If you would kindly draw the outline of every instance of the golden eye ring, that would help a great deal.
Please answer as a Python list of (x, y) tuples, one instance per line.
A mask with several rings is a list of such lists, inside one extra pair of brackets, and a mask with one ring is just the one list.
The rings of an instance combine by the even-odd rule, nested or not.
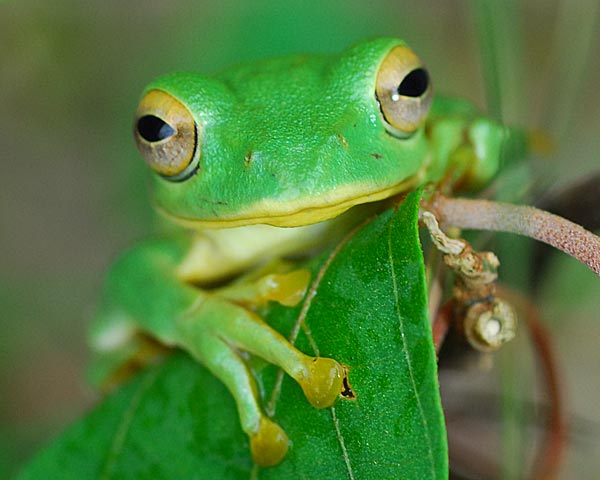
[(428, 72), (419, 58), (406, 46), (396, 46), (389, 52), (380, 65), (377, 75), (375, 93), (386, 129), (390, 134), (402, 138), (410, 136), (424, 123), (431, 105), (433, 91)]
[(198, 171), (200, 154), (199, 137), (199, 128), (190, 112), (181, 102), (171, 95), (161, 90), (149, 90), (142, 99), (136, 111), (134, 125), (134, 135), (137, 147), (147, 164), (156, 172), (171, 181), (182, 181), (194, 175)]

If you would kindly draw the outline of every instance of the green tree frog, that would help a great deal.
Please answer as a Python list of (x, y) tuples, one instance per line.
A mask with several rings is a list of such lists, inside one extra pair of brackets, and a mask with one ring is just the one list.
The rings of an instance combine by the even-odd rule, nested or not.
[(95, 376), (102, 381), (132, 359), (142, 359), (149, 340), (186, 350), (223, 382), (235, 399), (242, 428), (248, 436), (252, 457), (258, 465), (274, 465), (281, 461), (289, 447), (285, 431), (262, 411), (258, 390), (244, 358), (249, 353), (281, 368), (300, 385), (308, 401), (317, 408), (331, 407), (343, 389), (344, 367), (334, 359), (306, 356), (260, 318), (255, 307), (270, 301), (292, 306), (300, 302), (310, 280), (307, 271), (282, 267), (274, 261), (317, 249), (341, 235), (371, 212), (381, 209), (387, 200), (427, 182), (476, 187), (485, 184), (498, 169), (499, 153), (507, 132), (502, 126), (479, 115), (469, 103), (442, 97), (433, 102), (432, 84), (426, 66), (401, 39), (381, 38), (360, 43), (335, 56), (295, 55), (240, 65), (210, 77), (192, 73), (171, 74), (153, 81), (144, 92), (135, 115), (134, 133), (137, 146), (150, 170), (153, 200), (157, 210), (182, 228), (179, 236), (148, 241), (127, 252), (109, 272), (91, 338), (99, 357)]

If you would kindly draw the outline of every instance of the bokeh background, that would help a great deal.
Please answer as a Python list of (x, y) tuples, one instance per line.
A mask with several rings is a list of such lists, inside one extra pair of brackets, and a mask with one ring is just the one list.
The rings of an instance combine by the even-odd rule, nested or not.
[[(141, 89), (155, 76), (175, 70), (213, 71), (239, 61), (292, 52), (335, 52), (363, 37), (390, 34), (406, 39), (427, 63), (438, 91), (463, 96), (509, 121), (551, 133), (557, 145), (551, 154), (530, 159), (536, 188), (550, 191), (600, 169), (600, 74), (598, 2), (533, 0), (487, 2), (495, 20), (484, 22), (476, 1), (337, 0), (333, 1), (222, 0), (116, 1), (104, 2), (11, 0), (0, 3), (0, 478), (8, 478), (36, 449), (88, 409), (98, 397), (83, 381), (87, 359), (86, 332), (105, 268), (119, 251), (161, 226), (151, 210), (147, 196), (145, 168), (131, 141), (131, 119)], [(597, 373), (600, 366), (600, 282), (582, 267), (560, 257), (551, 266), (540, 287), (539, 304), (552, 331), (562, 363), (562, 378), (569, 396), (568, 408), (577, 426), (566, 478), (593, 478), (591, 472), (600, 471), (600, 380)], [(490, 76), (489, 59), (498, 67), (496, 76)]]

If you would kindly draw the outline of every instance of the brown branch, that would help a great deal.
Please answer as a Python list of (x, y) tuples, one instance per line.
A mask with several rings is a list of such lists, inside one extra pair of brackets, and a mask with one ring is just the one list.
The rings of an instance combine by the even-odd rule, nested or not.
[(533, 207), (513, 205), (485, 200), (461, 199), (450, 198), (440, 195), (436, 195), (429, 201), (423, 203), (424, 210), (430, 210), (442, 223), (463, 229), (487, 230), (509, 232), (526, 236), (548, 244), (572, 256), (600, 275), (600, 238), (582, 227), (561, 217)]

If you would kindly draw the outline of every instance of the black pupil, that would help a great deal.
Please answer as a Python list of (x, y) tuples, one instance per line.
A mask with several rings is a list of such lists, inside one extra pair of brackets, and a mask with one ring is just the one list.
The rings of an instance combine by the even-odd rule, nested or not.
[(142, 138), (143, 138), (149, 142), (157, 142), (165, 139), (173, 135), (176, 131), (170, 125), (158, 117), (151, 115), (147, 115), (139, 118), (137, 125), (137, 129)]
[(410, 97), (420, 97), (427, 90), (429, 82), (429, 77), (426, 70), (422, 68), (413, 69), (408, 75), (406, 75), (398, 87), (397, 92), (400, 95)]

